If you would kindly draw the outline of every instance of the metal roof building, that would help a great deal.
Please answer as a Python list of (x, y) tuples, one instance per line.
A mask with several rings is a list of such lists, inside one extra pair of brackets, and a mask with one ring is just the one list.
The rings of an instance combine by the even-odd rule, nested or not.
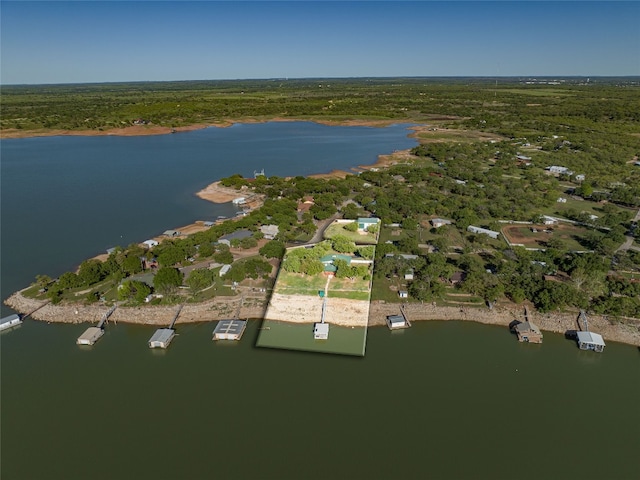
[(227, 319), (219, 321), (213, 332), (213, 340), (240, 340), (246, 327), (247, 320)]
[(104, 333), (104, 329), (97, 327), (89, 327), (77, 340), (77, 345), (93, 345)]
[(151, 338), (148, 343), (150, 348), (167, 348), (175, 335), (175, 330), (168, 328), (158, 329)]
[(4, 330), (18, 325), (22, 323), (20, 316), (16, 314), (12, 314), (1, 319), (0, 322), (0, 330)]
[(329, 329), (329, 324), (327, 323), (322, 323), (318, 322), (314, 324), (314, 329), (313, 331), (314, 335), (314, 339), (328, 339)]
[(583, 350), (592, 350), (598, 352), (603, 352), (605, 345), (602, 335), (588, 331), (578, 331), (577, 334), (577, 340), (579, 348)]

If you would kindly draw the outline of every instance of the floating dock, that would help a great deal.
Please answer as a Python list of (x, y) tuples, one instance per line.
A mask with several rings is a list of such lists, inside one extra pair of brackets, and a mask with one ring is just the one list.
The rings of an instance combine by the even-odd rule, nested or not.
[(246, 328), (247, 322), (246, 320), (230, 319), (219, 321), (213, 332), (213, 336), (212, 340), (234, 340), (239, 341), (241, 338)]
[(23, 322), (18, 314), (13, 314), (8, 316), (1, 319), (0, 320), (0, 331), (8, 329), (21, 324)]
[(99, 338), (104, 334), (104, 329), (97, 327), (89, 327), (77, 340), (77, 345), (94, 345)]
[(151, 338), (148, 343), (150, 348), (167, 348), (175, 335), (175, 330), (170, 328), (165, 328), (163, 329), (158, 329)]
[(602, 335), (589, 331), (588, 323), (586, 314), (584, 310), (581, 310), (578, 319), (578, 325), (581, 320), (584, 326), (584, 331), (577, 331), (576, 338), (579, 348), (582, 350), (591, 350), (600, 353), (604, 352), (605, 344)]

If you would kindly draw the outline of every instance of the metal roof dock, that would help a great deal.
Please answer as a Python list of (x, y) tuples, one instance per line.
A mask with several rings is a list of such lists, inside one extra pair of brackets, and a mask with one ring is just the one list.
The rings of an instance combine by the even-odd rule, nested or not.
[(239, 341), (244, 333), (247, 324), (247, 320), (230, 319), (226, 319), (218, 322), (213, 332), (213, 336), (212, 340), (234, 340)]
[(603, 338), (600, 334), (588, 331), (578, 331), (577, 334), (577, 340), (579, 348), (583, 350), (592, 350), (599, 353), (603, 352), (605, 345)]
[(149, 341), (149, 348), (167, 348), (175, 335), (175, 330), (170, 328), (164, 328), (156, 330), (156, 331)]
[(0, 331), (3, 330), (19, 325), (23, 322), (18, 314), (13, 314), (0, 319)]
[(104, 334), (104, 329), (97, 327), (90, 327), (78, 338), (76, 343), (79, 345), (94, 345), (99, 338)]

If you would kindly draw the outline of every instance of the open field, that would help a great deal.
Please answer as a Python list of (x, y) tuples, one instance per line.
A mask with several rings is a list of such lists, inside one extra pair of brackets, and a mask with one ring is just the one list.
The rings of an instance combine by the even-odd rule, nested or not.
[(344, 226), (352, 222), (342, 223), (334, 222), (324, 231), (324, 239), (330, 239), (334, 238), (338, 235), (344, 236), (358, 245), (375, 245), (377, 242), (377, 234), (373, 233), (359, 231), (357, 232), (352, 232), (344, 228)]
[[(585, 250), (586, 248), (579, 243), (578, 239), (590, 230), (581, 226), (565, 224), (558, 224), (556, 225), (509, 225), (502, 228), (502, 233), (511, 243), (522, 244), (526, 247), (531, 248), (546, 248), (546, 242), (552, 239), (558, 239), (562, 241), (567, 250)], [(545, 233), (545, 230), (546, 230), (552, 233)], [(537, 232), (531, 230), (536, 228)]]

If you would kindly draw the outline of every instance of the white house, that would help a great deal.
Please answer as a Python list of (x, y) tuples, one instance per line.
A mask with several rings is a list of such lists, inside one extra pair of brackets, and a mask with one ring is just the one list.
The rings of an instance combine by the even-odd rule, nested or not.
[(160, 243), (158, 241), (151, 239), (150, 239), (143, 242), (143, 245), (147, 247), (147, 248), (151, 248), (156, 246)]
[(231, 265), (230, 264), (226, 264), (222, 266), (219, 272), (219, 276), (221, 277), (225, 275), (231, 269)]
[(431, 223), (434, 228), (439, 228), (443, 226), (452, 224), (451, 220), (439, 218), (431, 219)]
[(370, 218), (358, 218), (357, 220), (358, 226), (358, 230), (363, 231), (368, 231), (369, 228), (374, 225), (378, 225), (381, 219), (373, 217), (368, 217)]
[(548, 225), (553, 225), (558, 223), (558, 220), (555, 218), (550, 216), (544, 215), (541, 217), (542, 219), (543, 224)]
[(265, 239), (270, 240), (274, 239), (278, 234), (279, 232), (279, 226), (277, 225), (264, 225), (260, 227), (260, 229), (263, 234)]
[(551, 166), (546, 169), (551, 173), (556, 174), (562, 174), (571, 175), (574, 173), (566, 167), (560, 166)]
[(467, 229), (470, 232), (478, 234), (484, 234), (494, 239), (497, 239), (500, 233), (487, 229), (470, 225)]
[(245, 197), (237, 197), (232, 200), (232, 204), (237, 205), (241, 205), (247, 202)]
[(408, 298), (408, 292), (404, 290), (400, 290), (398, 293), (400, 298)]

